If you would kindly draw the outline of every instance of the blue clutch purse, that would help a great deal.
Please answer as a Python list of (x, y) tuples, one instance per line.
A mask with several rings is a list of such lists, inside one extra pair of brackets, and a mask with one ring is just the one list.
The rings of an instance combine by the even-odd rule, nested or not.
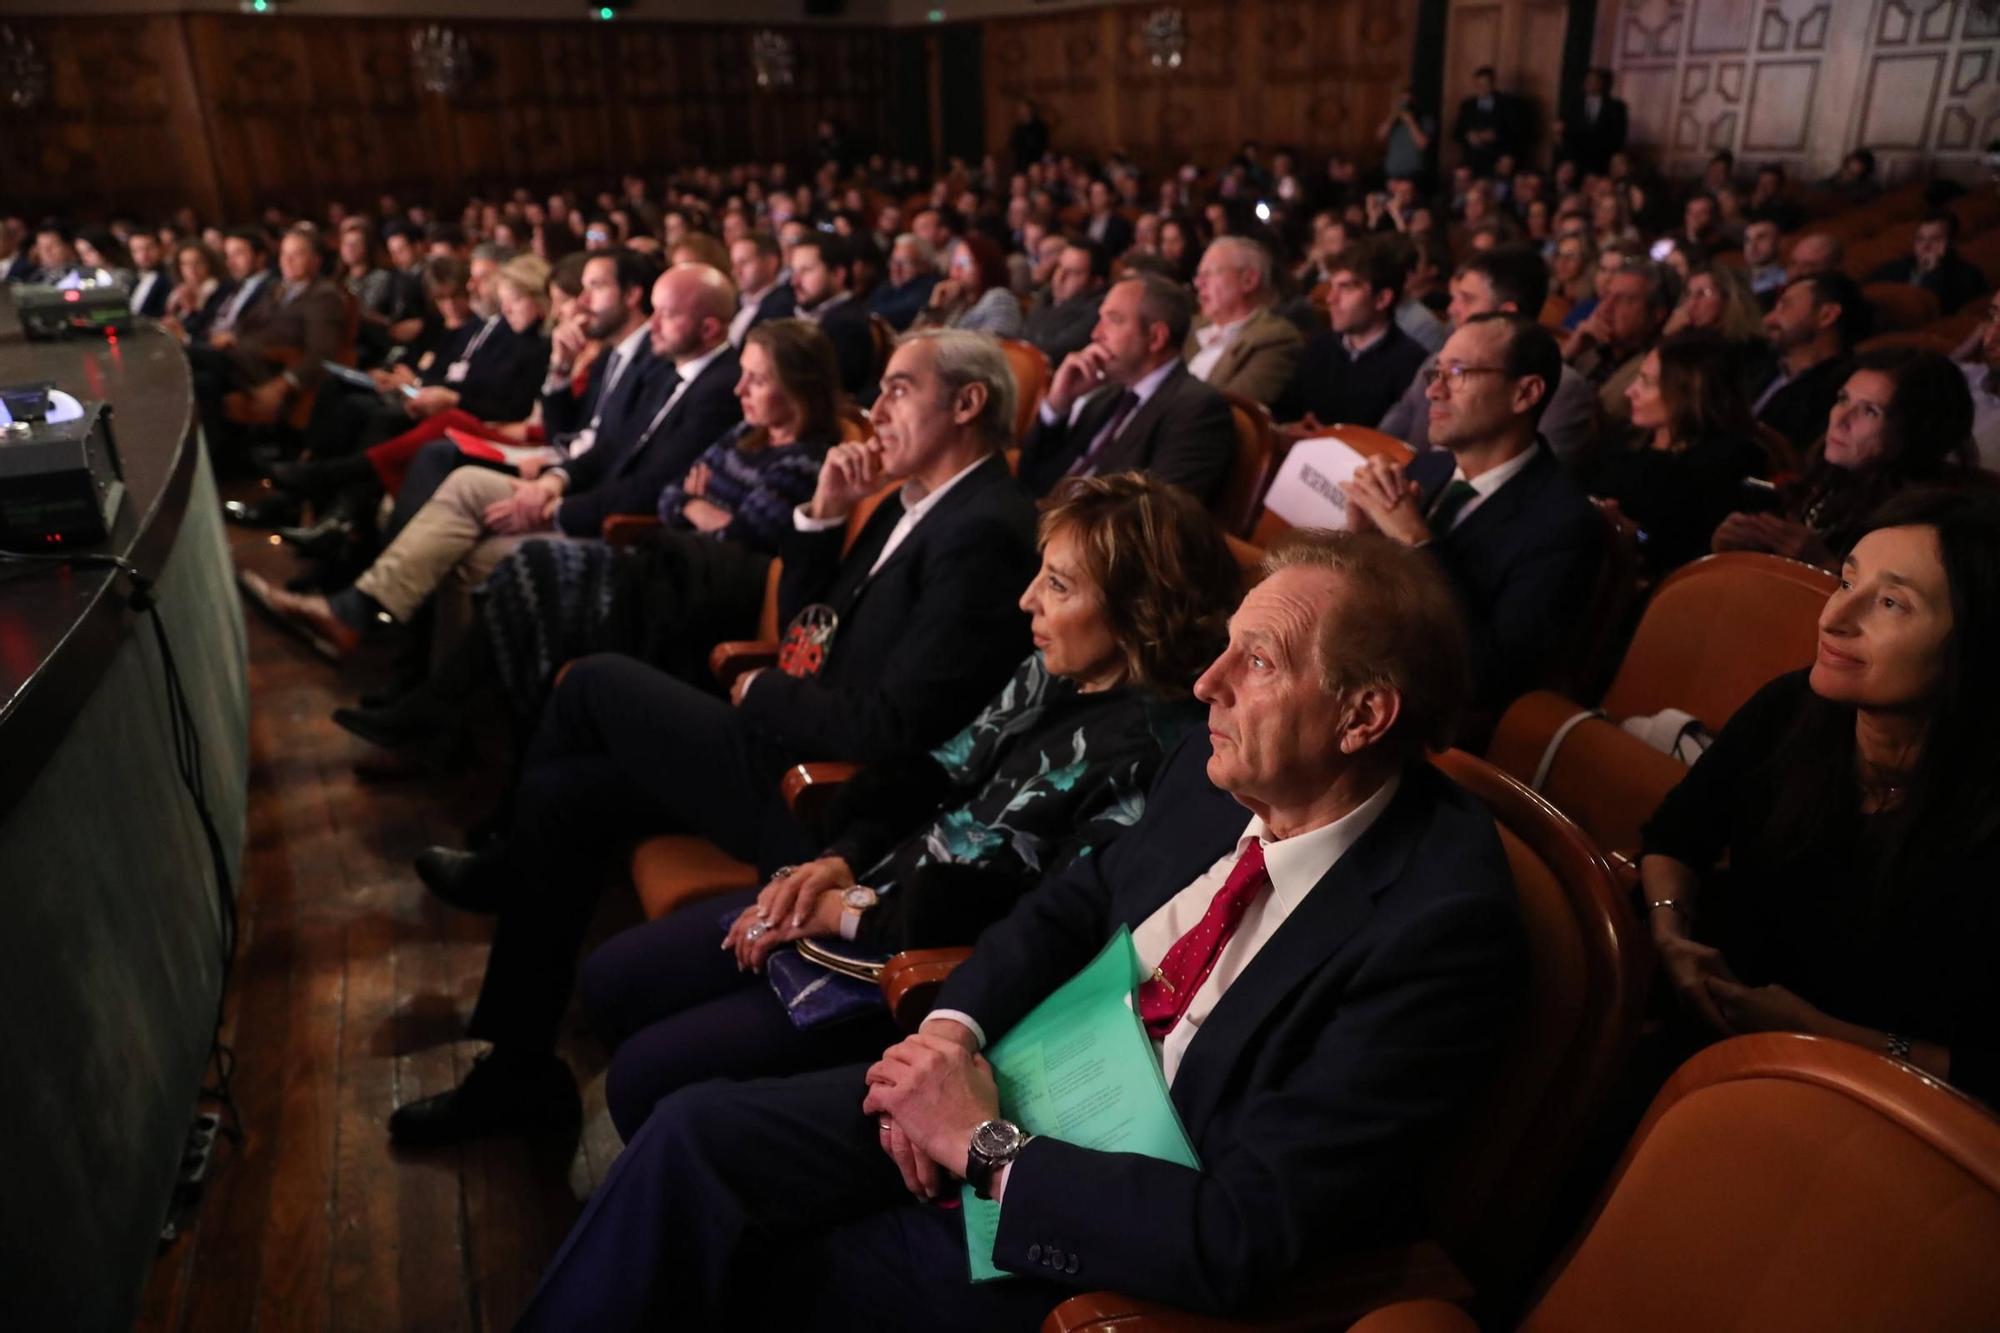
[[(844, 940), (805, 939), (773, 951), (765, 960), (766, 977), (793, 1025), (804, 1031), (887, 1011), (880, 988), (880, 976), (887, 957), (856, 951)], [(734, 911), (723, 919), (724, 930), (736, 920)]]

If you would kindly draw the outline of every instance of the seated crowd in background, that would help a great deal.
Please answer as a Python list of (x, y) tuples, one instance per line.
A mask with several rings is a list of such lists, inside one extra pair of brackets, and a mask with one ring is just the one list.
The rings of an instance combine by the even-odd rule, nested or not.
[[(1449, 126), (1462, 165), (1430, 179), (1440, 123), (1404, 97), (1380, 128), (1382, 167), (1259, 147), (1154, 179), (1128, 158), (1057, 155), (1031, 106), (998, 159), (929, 175), (823, 135), (813, 163), (704, 166), (603, 191), (474, 198), (453, 218), (395, 199), (221, 231), (191, 216), (83, 230), (0, 217), (0, 275), (13, 282), (113, 281), (186, 347), (209, 456), (224, 476), (267, 483), (230, 516), (272, 527), (307, 559), (287, 587), (243, 571), (252, 604), (338, 662), (377, 636), (397, 641), (392, 685), (335, 716), (355, 736), (424, 764), (493, 734), (514, 753), (508, 792), (468, 846), (426, 850), (416, 874), (445, 903), (496, 918), (470, 1034), (491, 1044), (458, 1087), (397, 1108), (389, 1132), (412, 1148), (574, 1123), (579, 1090), (555, 1046), (573, 992), (613, 1054), (606, 1097), (627, 1147), (549, 1270), (522, 1326), (616, 1328), (717, 1320), (748, 1293), (810, 1325), (1016, 1327), (1091, 1286), (1226, 1311), (1334, 1251), (1421, 1234), (1422, 1165), (1526, 994), (1522, 931), (1492, 818), (1423, 759), (1431, 749), (1480, 746), (1509, 704), (1571, 665), (1614, 532), (1630, 529), (1649, 585), (1713, 551), (1763, 551), (1838, 573), (1811, 670), (1775, 679), (1732, 719), (1647, 826), (1639, 891), (1679, 1014), (1666, 1043), (1758, 1030), (1808, 1031), (1888, 1052), (1984, 1098), (1998, 1093), (1988, 865), (1998, 850), (1993, 673), (2000, 538), (2000, 303), (1958, 237), (2000, 209), (1960, 205), (1943, 182), (1909, 207), (1910, 253), (1859, 273), (1810, 209), (1888, 204), (1865, 149), (1813, 193), (1719, 153), (1696, 182), (1651, 176), (1631, 151), (1609, 71), (1591, 70), (1537, 159), (1524, 106), (1482, 69)], [(1134, 999), (1202, 1166), (1198, 1171), (1036, 1137), (984, 1154), (998, 1104), (981, 1051), (1125, 926), (1146, 976)], [(1299, 532), (1251, 558), (1217, 511), (1237, 480), (1246, 419), (1280, 444), (1378, 428), (1409, 453), (1371, 451), (1341, 490), (1348, 532)], [(597, 901), (635, 838), (695, 833), (754, 869), (759, 886), (685, 906), (579, 957)], [(918, 1033), (903, 1038), (879, 999), (805, 1018), (800, 948), (825, 941), (870, 953), (977, 944)], [(1004, 1203), (993, 1257), (1021, 1282), (969, 1285), (957, 1214), (930, 1207), (959, 1178)], [(822, 817), (794, 817), (780, 790), (788, 769), (819, 760), (861, 764)], [(778, 656), (718, 682), (710, 650), (754, 635), (775, 608)], [(781, 1254), (801, 1280), (764, 1291)]]

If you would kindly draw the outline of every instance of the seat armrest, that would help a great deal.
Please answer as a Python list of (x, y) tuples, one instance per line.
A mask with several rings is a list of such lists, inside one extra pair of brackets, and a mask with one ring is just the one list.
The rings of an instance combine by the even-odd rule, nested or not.
[(859, 771), (860, 765), (841, 762), (820, 762), (795, 764), (786, 773), (781, 784), (781, 791), (787, 807), (808, 826), (815, 826), (839, 787)]
[(1429, 1299), (1399, 1303), (1372, 1312), (1350, 1328), (1349, 1333), (1478, 1333), (1478, 1325), (1464, 1310), (1445, 1302)]
[(1296, 1333), (1342, 1327), (1372, 1310), (1401, 1301), (1422, 1300), (1461, 1302), (1473, 1295), (1471, 1285), (1436, 1243), (1426, 1242), (1341, 1256), (1287, 1299), (1252, 1316), (1232, 1317), (1202, 1315), (1111, 1292), (1093, 1292), (1069, 1298), (1044, 1318), (1040, 1333), (1208, 1333)]
[(663, 526), (657, 516), (648, 514), (613, 514), (604, 519), (601, 536), (607, 547), (626, 548), (635, 545), (642, 535)]
[(938, 990), (951, 972), (971, 954), (969, 946), (905, 951), (892, 956), (884, 966), (881, 977), (882, 991), (892, 1014), (905, 1031), (915, 1031), (932, 1006)]
[(777, 660), (779, 647), (776, 641), (741, 640), (719, 642), (710, 653), (709, 664), (712, 674), (726, 688), (731, 687), (739, 676), (750, 670), (774, 666)]

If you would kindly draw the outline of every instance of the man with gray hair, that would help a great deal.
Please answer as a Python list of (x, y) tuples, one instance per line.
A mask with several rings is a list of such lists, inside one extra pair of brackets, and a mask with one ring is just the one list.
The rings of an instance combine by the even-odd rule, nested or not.
[(1204, 252), (1193, 281), (1202, 309), (1184, 348), (1190, 373), (1221, 391), (1247, 397), (1269, 406), (1291, 381), (1305, 342), (1295, 324), (1273, 312), (1272, 263), (1269, 250), (1248, 237), (1224, 236), (1213, 241)]
[(905, 330), (928, 305), (931, 293), (941, 279), (935, 253), (929, 243), (913, 233), (905, 232), (894, 238), (887, 261), (887, 279), (872, 295), (869, 302), (869, 312), (881, 316), (899, 331)]
[(1184, 488), (1206, 503), (1215, 499), (1228, 473), (1235, 447), (1234, 423), (1226, 398), (1189, 373), (1180, 356), (1194, 315), (1187, 289), (1161, 275), (1146, 273), (1117, 282), (1104, 297), (1090, 342), (1060, 363), (1034, 425), (1023, 443), (1018, 475), (1033, 496), (1045, 495), (1062, 477), (1137, 469)]
[[(775, 862), (798, 852), (799, 833), (777, 805), (780, 780), (793, 764), (830, 759), (873, 763), (916, 755), (943, 741), (997, 691), (1029, 648), (1027, 619), (1017, 602), (1037, 567), (1034, 508), (1013, 483), (1001, 453), (1011, 437), (1015, 384), (1004, 356), (989, 337), (958, 330), (927, 330), (903, 339), (891, 356), (873, 412), (874, 439), (834, 446), (822, 463), (814, 496), (797, 510), (780, 550), (779, 621), (787, 625), (778, 665), (738, 675), (728, 698), (629, 656), (603, 654), (577, 659), (558, 681), (524, 761), (507, 836), (476, 853), (434, 847), (418, 857), (417, 872), (432, 892), (459, 909), (498, 913), (494, 942), (468, 1033), (494, 1044), (458, 1088), (401, 1107), (390, 1118), (391, 1137), (404, 1146), (432, 1146), (574, 1123), (579, 1110), (574, 1078), (553, 1050), (604, 873), (634, 840), (669, 831), (698, 831), (741, 860)], [(844, 549), (847, 526), (861, 501), (898, 482)]]

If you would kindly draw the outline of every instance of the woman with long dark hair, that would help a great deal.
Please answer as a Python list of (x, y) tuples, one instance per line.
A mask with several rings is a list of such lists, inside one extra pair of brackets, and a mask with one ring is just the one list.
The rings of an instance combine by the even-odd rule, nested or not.
[(1867, 353), (1857, 359), (1830, 412), (1827, 432), (1808, 456), (1800, 479), (1775, 494), (1773, 512), (1731, 512), (1714, 530), (1711, 549), (1764, 551), (1837, 571), (1841, 552), (1851, 545), (1863, 518), (1891, 497), (1909, 488), (1980, 476), (1971, 439), (1974, 410), (1962, 371), (1948, 358), (1934, 351), (1899, 348)]
[(1741, 479), (1762, 473), (1765, 464), (1731, 343), (1711, 334), (1687, 334), (1666, 340), (1647, 354), (1627, 391), (1635, 437), (1622, 446), (1607, 447), (1585, 471), (1590, 493), (1612, 499), (1643, 530), (1646, 565), (1659, 575), (1706, 553), (1709, 535), (1739, 499)]
[(948, 254), (946, 275), (932, 290), (928, 306), (916, 319), (917, 327), (946, 327), (988, 333), (1001, 338), (1019, 338), (1025, 321), (1018, 300), (1010, 289), (1006, 260), (998, 245), (983, 233), (971, 232), (952, 242)]
[(1990, 1101), (2000, 1090), (2000, 691), (2000, 493), (1972, 488), (1914, 490), (1891, 501), (1864, 522), (1820, 619), (1817, 657), (1811, 669), (1782, 676), (1742, 706), (1646, 828), (1640, 870), (1649, 923), (1668, 978), (1689, 1016), (1712, 1035), (1779, 1029), (1831, 1037), (1890, 1054)]

